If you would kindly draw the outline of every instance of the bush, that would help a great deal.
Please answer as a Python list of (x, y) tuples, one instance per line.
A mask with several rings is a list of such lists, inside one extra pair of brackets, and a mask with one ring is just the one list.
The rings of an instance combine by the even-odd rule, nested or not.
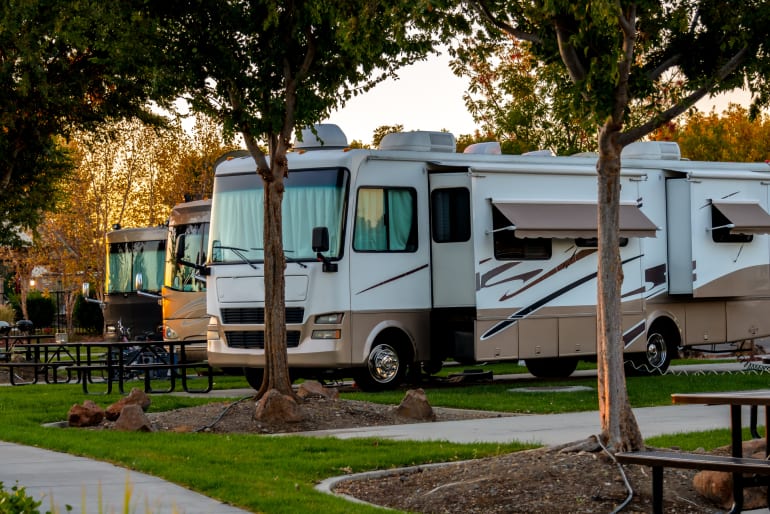
[(8, 304), (3, 304), (5, 305), (0, 305), (0, 321), (5, 321), (12, 325), (15, 323), (16, 312), (12, 305)]
[[(27, 495), (25, 489), (17, 484), (12, 487), (10, 491), (4, 490), (2, 481), (0, 483), (0, 512), (3, 514), (39, 514), (41, 502), (36, 500), (32, 497)], [(45, 513), (50, 514), (50, 512)]]
[(49, 297), (44, 297), (39, 291), (33, 291), (28, 294), (27, 299), (27, 310), (30, 322), (31, 320), (35, 329), (53, 326), (54, 318), (56, 311), (55, 301)]

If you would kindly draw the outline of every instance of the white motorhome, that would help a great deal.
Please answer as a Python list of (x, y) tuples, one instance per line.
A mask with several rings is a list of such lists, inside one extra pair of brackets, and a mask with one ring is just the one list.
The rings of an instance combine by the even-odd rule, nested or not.
[[(288, 362), (294, 376), (333, 371), (355, 377), (361, 388), (378, 389), (399, 385), (408, 370), (434, 373), (449, 358), (465, 363), (523, 359), (531, 372), (539, 376), (568, 376), (580, 360), (596, 358), (597, 189), (596, 156), (490, 155), (486, 146), (478, 153), (456, 154), (454, 136), (437, 131), (386, 135), (379, 150), (348, 150), (343, 133), (333, 126), (321, 126), (316, 137), (309, 131), (288, 158), (290, 170), (283, 201)], [(620, 229), (621, 236), (623, 340), (629, 364), (649, 373), (665, 370), (680, 347), (744, 341), (770, 334), (770, 216), (768, 212), (770, 168), (767, 164), (706, 163), (681, 160), (676, 143), (654, 142), (629, 145), (622, 156)], [(217, 167), (212, 204), (207, 309), (211, 317), (207, 335), (209, 363), (222, 367), (242, 367), (252, 386), (259, 387), (264, 361), (264, 314), (262, 186), (251, 157), (240, 157), (223, 162)]]

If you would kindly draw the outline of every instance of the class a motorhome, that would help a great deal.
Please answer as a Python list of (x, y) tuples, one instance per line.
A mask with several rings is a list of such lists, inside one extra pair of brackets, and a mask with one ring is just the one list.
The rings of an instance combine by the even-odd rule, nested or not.
[(167, 230), (165, 226), (137, 228), (118, 228), (106, 234), (107, 257), (106, 261), (104, 306), (105, 336), (109, 341), (123, 338), (130, 340), (142, 339), (161, 340), (162, 315), (159, 297), (163, 281)]
[(211, 199), (191, 201), (175, 205), (170, 214), (168, 224), (164, 278), (162, 294), (163, 340), (171, 342), (184, 341), (200, 341), (200, 345), (192, 344), (186, 346), (186, 357), (190, 360), (206, 360), (206, 330), (208, 323), (208, 317), (206, 311), (206, 280), (200, 273), (207, 259), (209, 226), (211, 206)]
[[(307, 132), (288, 158), (290, 170), (283, 199), (288, 363), (293, 377), (332, 373), (354, 378), (361, 388), (374, 390), (397, 386), (408, 372), (435, 373), (448, 358), (463, 363), (522, 360), (535, 376), (569, 376), (579, 360), (596, 358), (597, 194), (596, 156), (503, 155), (491, 144), (469, 149), (469, 153), (456, 154), (454, 136), (441, 132), (413, 132), (387, 135), (378, 150), (348, 149), (344, 135), (336, 126), (324, 125)], [(620, 250), (623, 269), (622, 298), (623, 343), (629, 367), (645, 373), (664, 372), (679, 348), (747, 341), (770, 334), (770, 214), (770, 165), (702, 162), (681, 160), (677, 144), (670, 142), (633, 143), (624, 150), (621, 175)], [(208, 358), (214, 367), (242, 367), (251, 385), (259, 388), (264, 364), (264, 288), (262, 185), (250, 156), (225, 160), (216, 168), (208, 261)]]

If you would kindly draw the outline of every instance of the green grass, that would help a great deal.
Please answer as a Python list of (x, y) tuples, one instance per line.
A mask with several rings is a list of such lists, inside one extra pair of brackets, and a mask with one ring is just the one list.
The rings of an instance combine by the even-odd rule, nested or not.
[[(118, 399), (120, 395), (84, 396), (78, 385), (33, 385), (17, 387), (3, 387), (0, 391), (0, 437), (4, 440), (51, 449), (107, 461), (164, 478), (191, 488), (201, 493), (255, 512), (284, 513), (307, 512), (341, 513), (382, 512), (376, 509), (358, 505), (315, 491), (313, 486), (323, 479), (351, 472), (399, 467), (424, 463), (460, 460), (516, 451), (529, 446), (518, 444), (486, 444), (464, 445), (436, 442), (425, 443), (382, 440), (341, 440), (329, 438), (275, 437), (250, 434), (159, 433), (135, 433), (45, 428), (40, 424), (64, 419), (70, 406), (90, 399), (105, 407)], [(201, 397), (153, 395), (151, 410), (164, 410), (196, 405), (212, 400)]]
[[(297, 512), (353, 513), (379, 511), (316, 492), (313, 488), (318, 481), (345, 473), (474, 458), (519, 450), (527, 446), (518, 444), (482, 444), (464, 445), (436, 442), (406, 442), (371, 439), (328, 439), (262, 436), (253, 434), (162, 433), (134, 433), (44, 428), (40, 424), (63, 420), (70, 406), (90, 399), (105, 407), (118, 399), (120, 395), (84, 396), (78, 384), (6, 387), (0, 388), (0, 436), (3, 440), (57, 450), (107, 461), (164, 478), (225, 502), (256, 512), (282, 513)], [(557, 381), (518, 381), (514, 383), (455, 387), (426, 387), (431, 405), (535, 413), (566, 412), (596, 409), (596, 378)], [(768, 374), (733, 374), (683, 375), (628, 378), (628, 389), (633, 407), (670, 404), (670, 393), (767, 388)], [(729, 431), (724, 430), (650, 438), (648, 444), (661, 447), (676, 446), (684, 449), (713, 448), (729, 442)], [(192, 397), (153, 395), (151, 410), (156, 411), (192, 406), (215, 400), (201, 396)], [(509, 391), (523, 386), (581, 385), (591, 388), (585, 392), (561, 393)], [(344, 393), (345, 398), (397, 404), (403, 396), (403, 390), (376, 394)], [(215, 388), (247, 387), (242, 377), (216, 376)]]
[[(598, 409), (596, 377), (562, 380), (524, 380), (513, 382), (485, 384), (458, 387), (434, 386), (427, 385), (423, 387), (431, 404), (435, 406), (523, 413), (550, 414)], [(671, 404), (670, 394), (675, 393), (702, 392), (730, 390), (762, 389), (768, 387), (768, 374), (752, 373), (734, 373), (730, 374), (688, 374), (645, 377), (628, 377), (627, 382), (629, 397), (632, 407), (645, 407)], [(355, 399), (388, 404), (398, 404), (403, 396), (404, 391), (386, 391), (378, 393), (353, 392), (340, 394), (344, 398)], [(544, 388), (554, 386), (583, 386), (589, 390), (574, 392), (522, 392), (522, 388)]]

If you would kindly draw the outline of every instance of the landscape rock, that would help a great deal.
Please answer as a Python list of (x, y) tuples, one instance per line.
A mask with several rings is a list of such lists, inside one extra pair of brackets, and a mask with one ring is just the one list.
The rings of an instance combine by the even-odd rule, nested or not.
[(408, 390), (400, 404), (394, 410), (395, 414), (400, 417), (419, 420), (430, 421), (435, 421), (436, 415), (428, 401), (426, 394), (422, 388)]
[(97, 404), (90, 400), (85, 400), (82, 405), (76, 404), (71, 407), (67, 416), (67, 422), (69, 427), (86, 427), (99, 425), (105, 419), (105, 411)]
[[(732, 474), (727, 472), (707, 471), (702, 471), (693, 476), (693, 487), (698, 493), (728, 510), (733, 504), (732, 483), (733, 485)], [(760, 487), (744, 488), (744, 510), (759, 509), (767, 506), (767, 497), (764, 488)], [(765, 439), (754, 439), (743, 442), (743, 455), (761, 459), (765, 459)]]
[(151, 404), (151, 400), (147, 394), (143, 390), (133, 387), (129, 394), (111, 405), (106, 409), (105, 413), (108, 420), (113, 421), (117, 420), (121, 415), (121, 413), (125, 406), (132, 405), (139, 405), (145, 413)]
[(301, 383), (296, 394), (302, 399), (311, 398), (318, 398), (335, 399), (339, 398), (339, 391), (335, 388), (327, 388), (317, 381), (309, 380)]
[(281, 394), (277, 389), (270, 389), (256, 404), (254, 419), (261, 421), (279, 421), (293, 423), (302, 421), (303, 417), (299, 406), (295, 400), (290, 396)]
[(136, 404), (130, 404), (124, 406), (114, 426), (115, 430), (128, 431), (135, 431), (150, 432), (154, 430), (152, 426), (151, 422), (140, 405)]

